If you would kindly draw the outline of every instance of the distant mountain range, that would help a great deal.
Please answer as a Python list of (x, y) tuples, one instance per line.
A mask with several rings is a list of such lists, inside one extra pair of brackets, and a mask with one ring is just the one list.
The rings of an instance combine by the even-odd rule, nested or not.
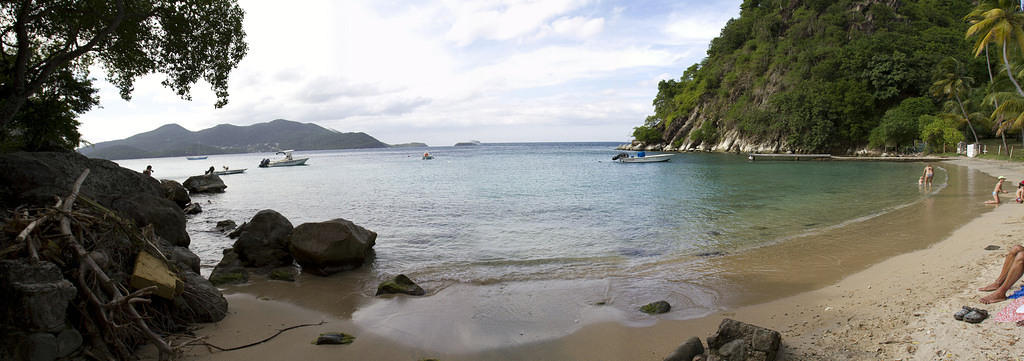
[(282, 119), (278, 119), (269, 122), (243, 126), (223, 124), (195, 132), (190, 131), (177, 124), (168, 124), (151, 131), (135, 135), (125, 139), (97, 143), (91, 146), (79, 148), (79, 152), (92, 158), (115, 159), (128, 159), (179, 156), (226, 154), (277, 151), (286, 149), (305, 150), (379, 148), (385, 148), (389, 146), (362, 132), (352, 133), (344, 133), (324, 128), (316, 124), (295, 122)]

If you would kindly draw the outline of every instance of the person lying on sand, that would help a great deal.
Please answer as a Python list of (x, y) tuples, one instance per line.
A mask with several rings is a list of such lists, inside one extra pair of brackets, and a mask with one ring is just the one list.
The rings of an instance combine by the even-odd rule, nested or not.
[(984, 304), (989, 304), (999, 302), (1006, 300), (1006, 293), (1021, 277), (1024, 272), (1024, 246), (1018, 245), (1011, 247), (1005, 258), (1001, 272), (997, 279), (991, 284), (978, 289), (980, 291), (993, 291), (992, 293), (981, 298), (980, 302)]
[(1001, 188), (1006, 179), (1006, 176), (999, 176), (998, 181), (992, 193), (994, 200), (992, 201), (986, 201), (985, 204), (1000, 204), (1000, 200), (998, 194), (1001, 193), (1008, 193)]

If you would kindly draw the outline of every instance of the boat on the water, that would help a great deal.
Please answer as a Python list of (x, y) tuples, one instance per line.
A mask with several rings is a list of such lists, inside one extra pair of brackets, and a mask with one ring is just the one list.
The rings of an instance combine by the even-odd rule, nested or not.
[(292, 153), (295, 150), (285, 150), (274, 153), (277, 154), (283, 154), (284, 158), (283, 159), (271, 161), (270, 159), (265, 159), (260, 162), (259, 167), (263, 168), (272, 167), (295, 166), (305, 165), (305, 162), (310, 158), (299, 158), (297, 159), (293, 158)]
[(637, 156), (631, 156), (628, 154), (623, 152), (618, 154), (612, 158), (613, 161), (617, 161), (621, 163), (646, 163), (661, 162), (670, 161), (672, 154), (660, 154), (647, 156), (644, 152), (639, 152)]
[(218, 175), (219, 176), (223, 175), (240, 174), (245, 172), (246, 168), (241, 168), (243, 169), (229, 169), (218, 171), (213, 172), (214, 175)]
[(186, 156), (187, 160), (204, 160), (208, 158), (208, 156)]

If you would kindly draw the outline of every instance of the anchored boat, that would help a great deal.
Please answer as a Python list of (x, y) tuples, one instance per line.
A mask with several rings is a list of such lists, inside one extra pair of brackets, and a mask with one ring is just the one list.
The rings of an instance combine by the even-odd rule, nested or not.
[(644, 163), (661, 162), (670, 161), (672, 154), (663, 154), (653, 155), (647, 156), (644, 152), (640, 152), (635, 157), (623, 152), (618, 154), (611, 159), (617, 161), (621, 163)]
[(295, 166), (304, 165), (309, 158), (299, 158), (297, 159), (293, 158), (292, 153), (295, 150), (285, 150), (274, 153), (277, 154), (283, 154), (284, 158), (283, 159), (271, 161), (270, 159), (265, 159), (260, 162), (259, 167), (263, 168), (270, 167)]

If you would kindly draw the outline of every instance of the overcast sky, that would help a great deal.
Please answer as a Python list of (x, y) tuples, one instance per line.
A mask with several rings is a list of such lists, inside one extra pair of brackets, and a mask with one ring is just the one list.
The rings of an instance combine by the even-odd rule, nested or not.
[(121, 100), (115, 88), (99, 80), (101, 107), (81, 116), (83, 139), (94, 142), (120, 139), (174, 122), (194, 131), (223, 123), (246, 125), (280, 118), (313, 123), (343, 132), (365, 132), (386, 143), (424, 142), (438, 147), (468, 140), (487, 142), (578, 141), (628, 141), (634, 128), (653, 112), (651, 104), (658, 80), (678, 78), (686, 67), (703, 59), (708, 45), (728, 19), (738, 16), (741, 0), (624, 1), (584, 0), (392, 1), (369, 0), (323, 1), (239, 0), (246, 13), (244, 24), (250, 51), (231, 75), (229, 104), (220, 110), (213, 107), (215, 99), (205, 82), (193, 87), (193, 101), (184, 101), (159, 84), (163, 76), (155, 75), (138, 80), (131, 102)]

